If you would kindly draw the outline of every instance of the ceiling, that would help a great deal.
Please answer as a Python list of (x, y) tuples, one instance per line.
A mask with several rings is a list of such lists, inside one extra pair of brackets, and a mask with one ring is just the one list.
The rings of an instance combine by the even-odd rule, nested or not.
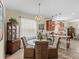
[(17, 10), (23, 12), (28, 13), (34, 15), (38, 15), (38, 11), (39, 7), (38, 9), (38, 3), (41, 2), (40, 11), (40, 15), (44, 16), (45, 17), (51, 17), (57, 15), (55, 14), (59, 15), (57, 14), (61, 13), (60, 18), (63, 19), (79, 19), (79, 0), (6, 0), (6, 8), (11, 9)]

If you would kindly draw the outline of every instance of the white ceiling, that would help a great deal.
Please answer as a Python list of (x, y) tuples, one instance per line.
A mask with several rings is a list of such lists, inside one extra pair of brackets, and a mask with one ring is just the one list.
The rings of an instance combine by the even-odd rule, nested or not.
[(57, 14), (61, 13), (61, 18), (64, 19), (64, 18), (71, 19), (78, 19), (79, 17), (79, 0), (6, 0), (6, 7), (9, 9), (13, 9), (23, 12), (28, 13), (34, 15), (38, 15), (38, 3), (41, 2), (40, 13), (42, 16), (49, 17), (55, 16)]

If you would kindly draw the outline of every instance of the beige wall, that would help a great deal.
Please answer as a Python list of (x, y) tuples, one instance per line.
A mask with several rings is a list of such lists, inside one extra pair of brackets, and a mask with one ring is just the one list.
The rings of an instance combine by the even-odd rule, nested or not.
[[(3, 35), (3, 40), (1, 41), (0, 42), (0, 59), (5, 59), (4, 48), (4, 34)], [(0, 0), (2, 1), (3, 4), (4, 2), (4, 0)], [(4, 33), (4, 31), (2, 32)], [(3, 19), (4, 21), (4, 18)], [(3, 28), (3, 30), (4, 30), (4, 29)]]
[(32, 15), (24, 13), (19, 11), (8, 9), (6, 9), (6, 21), (12, 17), (12, 16), (16, 16), (17, 20), (20, 20), (18, 19), (19, 17), (20, 16), (28, 18), (33, 18)]

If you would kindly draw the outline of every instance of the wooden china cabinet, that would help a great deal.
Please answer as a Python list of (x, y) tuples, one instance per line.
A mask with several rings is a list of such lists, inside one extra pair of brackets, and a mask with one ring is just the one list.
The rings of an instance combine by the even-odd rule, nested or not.
[(6, 42), (7, 46), (7, 52), (6, 50), (7, 53), (12, 54), (18, 50), (19, 48), (20, 50), (20, 41), (17, 37), (17, 24), (12, 21), (12, 19), (10, 19), (10, 20), (7, 24), (7, 44)]
[(70, 37), (72, 40), (74, 35), (75, 37), (75, 28), (72, 26), (70, 26), (67, 30), (67, 34), (72, 37)]

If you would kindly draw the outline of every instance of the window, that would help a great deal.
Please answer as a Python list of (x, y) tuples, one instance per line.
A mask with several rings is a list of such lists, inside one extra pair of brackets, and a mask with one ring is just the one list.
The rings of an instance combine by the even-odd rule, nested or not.
[(21, 18), (21, 22), (20, 33), (21, 38), (22, 36), (26, 36), (26, 38), (31, 39), (38, 37), (36, 36), (37, 34), (36, 30), (37, 31), (36, 21), (31, 19), (23, 18)]

